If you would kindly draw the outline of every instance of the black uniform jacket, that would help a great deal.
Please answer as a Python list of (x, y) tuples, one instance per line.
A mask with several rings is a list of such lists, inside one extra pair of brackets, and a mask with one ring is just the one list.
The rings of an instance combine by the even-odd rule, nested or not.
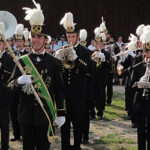
[(3, 105), (10, 105), (11, 103), (11, 92), (9, 88), (7, 86), (8, 79), (10, 78), (12, 72), (14, 67), (14, 63), (13, 60), (10, 55), (6, 52), (5, 51), (0, 59), (1, 66), (0, 71), (0, 103), (1, 107)]
[(79, 44), (78, 46), (74, 48), (78, 57), (77, 58), (74, 62), (75, 66), (73, 69), (68, 69), (64, 67), (63, 63), (62, 62), (63, 69), (62, 67), (63, 73), (63, 75), (65, 87), (65, 99), (71, 99), (83, 103), (87, 101), (87, 76), (93, 77), (92, 76), (94, 75), (95, 71), (95, 65), (93, 68), (93, 63), (90, 57), (92, 53), (92, 52), (85, 47)]
[[(27, 55), (29, 56), (29, 57), (35, 66), (39, 73), (42, 77), (45, 83), (52, 98), (54, 105), (56, 104), (57, 110), (57, 115), (60, 116), (64, 116), (64, 87), (62, 77), (61, 69), (61, 65), (60, 61), (55, 58), (47, 53), (46, 53), (42, 56), (40, 56), (41, 60), (40, 62), (37, 62), (37, 55), (32, 53), (31, 53)], [(40, 125), (43, 124), (48, 124), (48, 121), (40, 106), (36, 100), (33, 94), (29, 95), (26, 94), (22, 91), (21, 90), (21, 95), (19, 107), (19, 119), (21, 123), (30, 124)], [(13, 75), (11, 80), (12, 80), (9, 85), (13, 89), (21, 88), (20, 86), (18, 87), (16, 83), (16, 80), (21, 74), (18, 68), (16, 67), (14, 70), (14, 75)], [(23, 62), (20, 60), (21, 63), (23, 67), (25, 66)], [(42, 102), (45, 103), (45, 100), (41, 98)], [(46, 109), (48, 109), (47, 106)]]

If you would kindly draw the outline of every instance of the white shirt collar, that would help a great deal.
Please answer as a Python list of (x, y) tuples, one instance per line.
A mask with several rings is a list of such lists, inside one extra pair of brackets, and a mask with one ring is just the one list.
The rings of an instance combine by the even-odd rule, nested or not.
[(1, 53), (0, 51), (1, 56), (2, 55), (6, 52), (5, 48)]
[(38, 54), (43, 54), (44, 55), (46, 51), (45, 50), (45, 49), (40, 53), (35, 52), (33, 48), (32, 51), (34, 54), (40, 55)]
[(21, 49), (23, 50), (18, 50), (23, 53), (25, 50), (25, 48)]
[(1, 52), (0, 53), (0, 58), (2, 58), (4, 53), (6, 52), (5, 49)]
[[(33, 54), (37, 54), (38, 55), (43, 54), (44, 55), (46, 51), (45, 52), (45, 48), (40, 54), (35, 52), (33, 48), (32, 50)], [(37, 57), (37, 62), (41, 62), (41, 61), (40, 57)]]
[(77, 47), (79, 45), (79, 41), (78, 43), (73, 47)]

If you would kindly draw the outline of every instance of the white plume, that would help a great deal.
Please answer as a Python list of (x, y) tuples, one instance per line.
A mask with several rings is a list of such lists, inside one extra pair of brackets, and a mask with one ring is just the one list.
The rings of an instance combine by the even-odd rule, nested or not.
[(126, 48), (128, 48), (128, 50), (135, 50), (137, 48), (137, 44), (134, 42), (129, 42), (128, 44), (127, 42)]
[(18, 24), (16, 28), (15, 33), (16, 34), (22, 35), (23, 34), (24, 26), (23, 24)]
[(95, 28), (94, 32), (96, 37), (100, 37), (100, 30), (101, 32), (100, 27), (96, 27), (98, 28)]
[(2, 22), (0, 22), (0, 33), (1, 35), (5, 35), (5, 24)]
[(138, 39), (134, 34), (130, 34), (129, 39), (129, 41), (133, 42), (137, 42), (138, 40)]
[(143, 44), (150, 42), (150, 30), (145, 31), (142, 35), (141, 34), (140, 40), (142, 43)]
[(100, 35), (103, 41), (106, 41), (106, 37), (105, 33), (101, 33)]
[(23, 33), (25, 40), (29, 40), (29, 32), (27, 28), (25, 28), (25, 31), (24, 29)]
[(73, 14), (70, 12), (66, 13), (65, 14), (65, 15), (60, 22), (60, 25), (64, 25), (62, 26), (66, 29), (69, 27), (73, 27), (74, 30), (75, 28), (75, 23), (73, 21)]
[(31, 8), (24, 7), (23, 10), (25, 10), (25, 15), (26, 13), (25, 20), (26, 20), (30, 22), (30, 25), (43, 25), (44, 21), (44, 17), (43, 12), (41, 9), (41, 8), (40, 4), (35, 2), (35, 0), (32, 0), (32, 1), (34, 4), (36, 8), (31, 9)]
[(137, 42), (138, 40), (136, 36), (132, 34), (130, 34), (129, 39), (129, 41), (131, 42), (127, 43), (126, 48), (128, 48), (128, 50), (133, 50), (137, 48)]
[(102, 16), (102, 23), (100, 25), (101, 32), (103, 32), (107, 30), (104, 19), (103, 18)]
[(51, 36), (47, 36), (48, 42), (47, 40), (47, 44), (50, 44), (51, 42)]
[(139, 36), (141, 36), (142, 32), (143, 34), (143, 29), (145, 26), (146, 25), (142, 24), (138, 26), (136, 30), (136, 34)]
[(81, 29), (80, 32), (80, 36), (79, 34), (80, 40), (81, 41), (86, 41), (87, 37), (87, 31), (85, 29)]
[(143, 28), (143, 33), (148, 31), (149, 29), (150, 31), (150, 25), (148, 25)]

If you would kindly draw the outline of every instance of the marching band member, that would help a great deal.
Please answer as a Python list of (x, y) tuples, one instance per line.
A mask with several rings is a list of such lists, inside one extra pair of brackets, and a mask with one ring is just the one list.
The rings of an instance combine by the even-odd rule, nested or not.
[[(6, 52), (5, 46), (4, 35), (6, 39), (5, 27), (6, 25), (2, 22), (0, 22), (0, 90), (0, 120), (1, 138), (1, 149), (4, 150), (8, 150), (9, 148), (9, 108), (11, 104), (11, 93), (9, 89), (7, 87), (7, 82), (11, 75), (12, 69), (13, 71), (14, 64), (13, 60), (10, 55)], [(6, 11), (5, 13), (5, 17), (6, 15), (9, 19), (9, 22), (11, 19), (8, 13), (8, 16)], [(0, 11), (0, 17), (3, 17), (4, 14), (2, 13), (5, 11)], [(7, 24), (7, 30), (8, 28), (9, 30), (10, 25)], [(13, 26), (12, 23), (11, 26)]]
[[(61, 144), (62, 150), (81, 150), (80, 146), (82, 141), (82, 137), (84, 129), (86, 116), (87, 116), (87, 109), (88, 105), (87, 100), (87, 73), (90, 77), (92, 74), (92, 68), (90, 68), (90, 61), (91, 51), (86, 48), (79, 43), (79, 38), (78, 34), (77, 27), (75, 27), (75, 23), (73, 21), (73, 17), (72, 13), (68, 12), (70, 13), (66, 13), (60, 23), (65, 27), (66, 33), (67, 41), (70, 46), (67, 47), (67, 46), (61, 49), (56, 51), (56, 57), (61, 59), (63, 68), (62, 67), (63, 72), (63, 76), (65, 87), (66, 112), (66, 121), (64, 125), (62, 126), (61, 131)], [(72, 122), (73, 128), (74, 140), (74, 144), (72, 147), (70, 144), (70, 126)], [(60, 55), (63, 54), (62, 56)]]
[[(13, 102), (11, 106), (11, 119), (12, 123), (13, 131), (14, 138), (11, 139), (12, 142), (14, 142), (18, 140), (20, 140), (21, 134), (20, 125), (18, 119), (18, 108), (20, 96), (20, 91), (18, 90), (16, 91), (14, 91), (12, 96), (12, 100)], [(18, 58), (23, 55), (28, 53), (25, 51), (24, 42), (25, 44), (25, 39), (23, 34), (24, 26), (23, 24), (18, 24), (15, 31), (15, 35), (14, 36), (17, 49), (15, 52), (15, 53)]]
[[(31, 51), (31, 45), (29, 37), (30, 32), (29, 34), (28, 28), (25, 28), (23, 32), (23, 35), (25, 40), (24, 44), (25, 50), (25, 52), (30, 53)], [(25, 53), (24, 52), (24, 54), (25, 54)]]
[(105, 109), (106, 97), (105, 91), (107, 79), (108, 79), (108, 67), (110, 62), (109, 61), (110, 57), (109, 53), (105, 51), (104, 47), (104, 43), (106, 40), (106, 38), (105, 33), (101, 33), (101, 31), (100, 27), (98, 27), (94, 30), (95, 36), (95, 43), (96, 50), (93, 54), (93, 61), (94, 59), (97, 63), (97, 68), (96, 73), (94, 86), (95, 94), (96, 105), (97, 111), (98, 109), (97, 115), (99, 119), (103, 119), (103, 113)]
[(45, 49), (47, 53), (52, 54), (53, 54), (51, 50), (50, 49), (51, 37), (52, 36), (47, 36), (47, 42), (45, 46)]
[[(25, 20), (29, 21), (31, 28), (31, 36), (32, 52), (27, 55), (20, 57), (19, 61), (25, 71), (26, 74), (22, 75), (18, 68), (20, 68), (17, 62), (18, 67), (14, 71), (14, 76), (11, 78), (14, 79), (10, 83), (11, 88), (15, 90), (15, 89), (20, 88), (21, 90), (21, 96), (19, 106), (19, 120), (21, 127), (22, 134), (23, 140), (23, 150), (35, 150), (33, 149), (42, 150), (50, 150), (50, 143), (54, 139), (53, 125), (54, 121), (60, 128), (64, 124), (65, 120), (64, 113), (65, 115), (64, 106), (63, 108), (64, 102), (64, 94), (62, 77), (61, 72), (61, 66), (59, 60), (50, 55), (45, 52), (45, 45), (47, 41), (46, 27), (47, 26), (43, 25), (44, 21), (44, 17), (43, 12), (39, 3), (37, 3), (33, 0), (34, 5), (35, 4), (36, 8), (32, 9), (28, 8), (23, 8), (26, 12)], [(57, 118), (55, 113), (57, 111)], [(56, 105), (57, 109), (54, 108)]]
[[(93, 109), (95, 105), (94, 100), (94, 74), (93, 76), (89, 76), (87, 73), (87, 100), (88, 104), (87, 111), (86, 121), (83, 134), (83, 139), (82, 143), (85, 144), (87, 144), (89, 139), (89, 135), (90, 123), (90, 116), (91, 114), (91, 118), (93, 117), (94, 120), (95, 112)], [(79, 40), (81, 45), (86, 47), (87, 31), (85, 29), (81, 29), (79, 33)], [(96, 72), (96, 62), (90, 59), (91, 67), (93, 70), (93, 72)], [(90, 114), (89, 113), (90, 111)]]
[(19, 57), (25, 54), (27, 54), (27, 52), (25, 50), (24, 45), (25, 39), (23, 33), (24, 29), (24, 25), (22, 24), (18, 24), (16, 28), (15, 35), (14, 34), (15, 42), (17, 49), (15, 52), (16, 56)]
[(140, 41), (144, 44), (144, 62), (143, 62), (134, 69), (134, 75), (132, 80), (137, 81), (139, 81), (138, 86), (138, 88), (135, 96), (135, 100), (134, 107), (136, 112), (137, 122), (137, 127), (138, 131), (137, 135), (138, 141), (138, 149), (141, 150), (149, 150), (150, 148), (150, 108), (149, 110), (150, 104), (150, 92), (148, 87), (148, 89), (144, 89), (144, 87), (140, 86), (142, 83), (149, 82), (149, 75), (150, 77), (149, 70), (150, 49), (150, 28), (149, 30), (144, 30), (140, 37)]

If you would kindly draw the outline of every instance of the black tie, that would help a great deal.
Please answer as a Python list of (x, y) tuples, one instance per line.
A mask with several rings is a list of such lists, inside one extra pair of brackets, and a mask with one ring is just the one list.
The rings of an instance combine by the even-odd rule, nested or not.
[(34, 54), (33, 52), (33, 56), (36, 60), (38, 56), (41, 60), (42, 60), (44, 56), (43, 54)]

